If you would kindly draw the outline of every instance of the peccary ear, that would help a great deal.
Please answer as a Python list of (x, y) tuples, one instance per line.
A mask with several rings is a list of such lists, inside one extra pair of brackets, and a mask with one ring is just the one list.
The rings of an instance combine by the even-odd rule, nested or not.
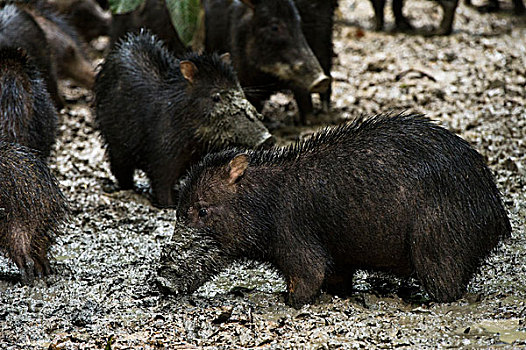
[(180, 70), (184, 78), (190, 83), (194, 83), (196, 72), (197, 74), (198, 70), (194, 63), (190, 61), (184, 60), (185, 61), (180, 61)]
[(220, 56), (221, 61), (222, 61), (227, 64), (230, 65), (232, 64), (231, 57), (230, 53), (228, 52), (225, 53), (221, 55)]
[(229, 163), (229, 173), (228, 184), (231, 185), (237, 182), (243, 175), (248, 166), (249, 160), (247, 154), (237, 154)]

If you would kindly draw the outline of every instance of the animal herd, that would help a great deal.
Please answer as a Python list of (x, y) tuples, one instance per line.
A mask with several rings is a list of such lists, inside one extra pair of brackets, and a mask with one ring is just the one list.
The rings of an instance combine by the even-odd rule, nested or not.
[[(288, 284), (288, 303), (295, 307), (314, 302), (321, 289), (340, 296), (352, 294), (354, 273), (359, 269), (388, 272), (404, 278), (415, 276), (432, 300), (447, 302), (461, 298), (471, 277), (497, 244), (511, 234), (510, 223), (495, 181), (482, 156), (464, 140), (421, 115), (386, 113), (322, 129), (303, 141), (278, 148), (261, 112), (266, 100), (276, 91), (289, 90), (297, 101), (299, 123), (306, 124), (314, 110), (311, 94), (319, 93), (322, 111), (330, 110), (333, 17), (338, 1), (268, 0), (203, 0), (206, 29), (205, 52), (190, 52), (176, 36), (163, 1), (149, 0), (133, 13), (111, 16), (94, 1), (0, 1), (0, 250), (19, 267), (22, 284), (52, 272), (47, 250), (70, 216), (68, 202), (47, 165), (57, 134), (59, 109), (67, 104), (56, 81), (65, 78), (94, 91), (93, 111), (115, 182), (106, 191), (134, 190), (133, 173), (142, 169), (150, 181), (149, 199), (154, 206), (176, 211), (177, 221), (172, 241), (163, 246), (156, 282), (164, 293), (189, 294), (238, 257), (272, 263), (282, 274)], [(110, 46), (102, 64), (96, 70), (88, 57), (85, 42), (101, 35), (110, 35)], [(456, 1), (443, 1), (444, 17), (438, 34), (451, 33)], [(401, 13), (402, 1), (392, 2), (397, 26), (411, 28)], [(377, 31), (383, 27), (383, 1), (373, 0)]]

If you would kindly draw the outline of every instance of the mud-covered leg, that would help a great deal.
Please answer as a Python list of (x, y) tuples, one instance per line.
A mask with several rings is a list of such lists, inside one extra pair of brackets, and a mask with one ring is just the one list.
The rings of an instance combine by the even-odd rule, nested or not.
[(434, 33), (437, 35), (447, 35), (451, 34), (452, 30), (455, 13), (458, 4), (458, 0), (442, 0), (439, 2), (443, 10), (443, 18), (440, 25), (439, 29)]
[(403, 0), (393, 0), (392, 2), (392, 6), (393, 14), (395, 18), (395, 23), (397, 30), (406, 31), (410, 31), (414, 29), (408, 20), (403, 14)]

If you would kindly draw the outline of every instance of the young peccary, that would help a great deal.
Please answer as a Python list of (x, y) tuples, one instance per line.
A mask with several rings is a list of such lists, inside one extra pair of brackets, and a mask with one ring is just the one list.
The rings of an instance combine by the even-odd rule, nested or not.
[(47, 275), (51, 272), (49, 261), (46, 255), (53, 238), (66, 218), (68, 207), (55, 179), (43, 161), (32, 153), (28, 148), (12, 143), (0, 141), (0, 249), (15, 263), (22, 273), (22, 281), (26, 283), (32, 281), (35, 276)]
[[(324, 284), (330, 293), (347, 294), (352, 290), (352, 276), (357, 269), (384, 271), (401, 276), (415, 276), (433, 299), (442, 302), (454, 301), (462, 296), (469, 281), (482, 261), (502, 239), (510, 235), (511, 227), (492, 176), (481, 155), (462, 139), (420, 115), (375, 116), (319, 132), (306, 141), (286, 148), (263, 151), (230, 150), (206, 156), (190, 173), (189, 178), (181, 192), (177, 213), (177, 224), (173, 240), (163, 251), (158, 281), (166, 290), (177, 293), (191, 292), (235, 258), (245, 257), (270, 262), (282, 272), (288, 284), (289, 303), (296, 307), (312, 301)], [(187, 241), (179, 242), (180, 232)]]
[(10, 47), (2, 47), (0, 51), (0, 137), (5, 141), (15, 142), (38, 151), (41, 158), (48, 158), (55, 140), (58, 117), (55, 108), (52, 103), (44, 82), (39, 71), (30, 58), (26, 54), (24, 50)]
[(201, 55), (190, 53), (178, 60), (164, 48), (162, 42), (146, 31), (136, 35), (131, 33), (111, 51), (96, 78), (96, 115), (100, 130), (106, 142), (112, 171), (121, 189), (133, 188), (133, 174), (135, 169), (143, 169), (150, 178), (154, 204), (163, 207), (176, 205), (174, 189), (176, 182), (192, 163), (196, 162), (208, 151), (222, 149), (233, 145), (254, 147), (269, 141), (272, 137), (259, 119), (260, 115), (246, 99), (231, 66), (217, 55)]

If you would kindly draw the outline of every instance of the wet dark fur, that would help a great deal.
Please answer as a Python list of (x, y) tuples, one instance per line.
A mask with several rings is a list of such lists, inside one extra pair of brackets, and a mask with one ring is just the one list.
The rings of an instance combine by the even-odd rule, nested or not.
[[(245, 111), (237, 111), (235, 116), (223, 115), (220, 126), (206, 113), (212, 105), (211, 97), (216, 93), (232, 91), (242, 93), (234, 71), (216, 55), (199, 55), (195, 53), (189, 53), (177, 60), (156, 37), (146, 32), (137, 35), (130, 34), (111, 51), (97, 76), (95, 85), (97, 122), (106, 143), (112, 171), (122, 189), (130, 189), (133, 185), (133, 169), (143, 169), (150, 179), (156, 206), (176, 205), (173, 188), (177, 179), (208, 150), (221, 148), (234, 143), (222, 137), (228, 117), (240, 121)], [(180, 72), (179, 63), (182, 59), (193, 62), (198, 69), (194, 84), (190, 86)], [(198, 135), (201, 129), (211, 130), (216, 140)]]
[[(279, 62), (289, 66), (300, 60), (309, 66), (313, 66), (316, 59), (312, 51), (309, 58), (303, 50), (311, 51), (301, 30), (299, 13), (292, 0), (278, 0), (254, 1), (256, 6), (252, 16), (252, 10), (246, 5), (239, 1), (221, 0), (206, 0), (205, 4), (206, 18), (206, 51), (231, 52), (233, 64), (237, 72), (241, 84), (245, 90), (249, 101), (261, 110), (265, 101), (275, 92), (285, 89), (292, 89), (298, 104), (299, 112), (304, 121), (306, 115), (312, 113), (312, 104), (309, 91), (299, 85), (291, 79), (285, 81), (272, 74), (262, 70), (262, 65), (271, 65)], [(286, 28), (280, 33), (272, 32), (271, 27), (274, 22), (283, 24)], [(294, 74), (298, 77), (302, 74)]]
[(0, 136), (4, 140), (21, 144), (36, 150), (44, 158), (48, 157), (55, 141), (58, 118), (55, 108), (52, 103), (44, 82), (37, 68), (21, 49), (5, 47), (0, 49)]
[(0, 218), (0, 248), (17, 266), (21, 270), (23, 282), (29, 282), (36, 276), (46, 275), (51, 272), (47, 255), (49, 247), (67, 217), (68, 209), (66, 201), (59, 188), (56, 180), (52, 175), (46, 165), (27, 148), (16, 144), (0, 141)]
[(36, 23), (33, 17), (27, 12), (22, 4), (0, 4), (0, 47), (19, 47), (24, 49), (29, 56), (33, 58), (46, 83), (47, 89), (57, 107), (63, 107), (63, 101), (58, 92), (56, 67), (53, 62), (53, 57), (48, 45), (46, 37), (40, 26)]
[[(323, 130), (305, 141), (286, 148), (267, 151), (246, 151), (234, 149), (206, 156), (202, 162), (192, 168), (188, 180), (181, 190), (177, 213), (179, 226), (199, 230), (218, 241), (225, 254), (225, 263), (236, 257), (246, 257), (270, 262), (282, 271), (288, 283), (290, 302), (294, 307), (310, 302), (323, 285), (332, 293), (347, 295), (352, 289), (352, 276), (357, 268), (391, 272), (400, 276), (415, 276), (434, 300), (447, 303), (462, 296), (469, 281), (483, 260), (502, 239), (510, 235), (511, 227), (492, 176), (481, 155), (460, 138), (419, 115), (399, 115), (395, 116), (378, 116)], [(241, 152), (248, 156), (250, 165), (234, 185), (228, 185), (229, 162)], [(189, 270), (187, 278), (195, 285), (198, 278), (203, 283), (210, 275), (201, 273), (197, 278)], [(202, 209), (208, 213), (202, 218), (196, 215)], [(214, 256), (216, 270), (220, 265)]]

